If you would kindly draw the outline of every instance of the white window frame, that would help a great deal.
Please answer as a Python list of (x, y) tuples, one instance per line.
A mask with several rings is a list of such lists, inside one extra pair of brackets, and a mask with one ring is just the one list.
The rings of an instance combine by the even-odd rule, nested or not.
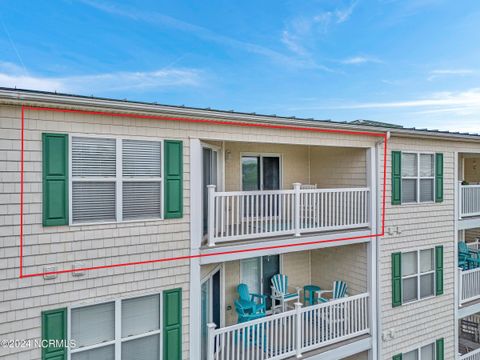
[[(417, 273), (410, 275), (405, 276), (401, 275), (402, 297), (402, 305), (405, 305), (414, 303), (432, 298), (436, 296), (436, 274), (435, 270), (436, 268), (435, 247), (422, 247), (424, 248), (419, 248), (415, 250), (406, 251), (402, 252), (402, 270), (403, 268), (403, 257), (405, 254), (415, 252), (416, 254), (417, 269)], [(403, 294), (404, 288), (403, 284), (405, 279), (416, 278), (417, 278), (417, 299), (405, 302), (403, 299)], [(433, 294), (425, 297), (420, 297), (420, 279), (422, 275), (426, 275), (428, 274), (433, 274)], [(433, 270), (424, 272), (421, 272), (420, 267), (420, 252), (423, 250), (431, 250), (433, 253)]]
[(402, 357), (410, 352), (416, 351), (418, 360), (422, 360), (421, 357), (421, 349), (427, 346), (429, 346), (433, 345), (433, 355), (435, 360), (436, 358), (436, 341), (422, 345), (422, 346), (410, 350), (402, 353)]
[[(69, 197), (69, 225), (76, 226), (139, 222), (164, 220), (164, 203), (165, 199), (164, 194), (164, 140), (156, 138), (140, 137), (92, 134), (75, 133), (69, 134), (68, 165)], [(97, 177), (91, 177), (85, 178), (79, 177), (73, 178), (72, 173), (73, 164), (72, 163), (72, 138), (77, 137), (104, 139), (114, 139), (116, 142), (116, 176), (111, 178)], [(115, 182), (115, 215), (116, 219), (112, 221), (105, 221), (73, 222), (73, 182), (83, 182)], [(161, 177), (123, 177), (123, 157), (122, 140), (136, 140), (158, 142), (161, 144)], [(140, 181), (151, 182), (160, 182), (160, 217), (156, 218), (133, 219), (123, 220), (123, 182), (142, 182)]]
[[(401, 204), (426, 204), (435, 202), (435, 185), (436, 187), (435, 180), (436, 169), (435, 152), (419, 152), (405, 151), (401, 151), (401, 155), (402, 157), (400, 161), (403, 162), (403, 154), (412, 154), (416, 155), (417, 163), (417, 176), (403, 176), (403, 165), (401, 168), (402, 173), (401, 176), (402, 185), (401, 183), (402, 191), (403, 195), (403, 180), (416, 180), (417, 184), (416, 195), (416, 200), (411, 202), (404, 202), (402, 194)], [(433, 155), (433, 176), (430, 177), (420, 176), (420, 159), (421, 155)], [(420, 201), (421, 194), (420, 193), (420, 183), (422, 179), (427, 180), (432, 180), (433, 186), (432, 192), (433, 194), (433, 199), (426, 201)]]
[[(163, 338), (162, 334), (163, 330), (163, 321), (162, 317), (163, 311), (163, 292), (157, 292), (134, 295), (117, 299), (113, 299), (88, 303), (84, 303), (68, 307), (67, 316), (67, 339), (71, 341), (71, 331), (72, 327), (71, 314), (72, 310), (74, 309), (98, 305), (110, 303), (114, 303), (115, 308), (114, 319), (114, 340), (109, 341), (73, 349), (67, 346), (67, 360), (71, 360), (73, 354), (108, 346), (113, 345), (115, 346), (114, 360), (121, 360), (121, 348), (123, 343), (128, 341), (155, 335), (159, 336), (159, 360), (162, 360), (163, 348)], [(122, 311), (122, 302), (126, 300), (151, 296), (154, 295), (159, 295), (159, 329), (142, 334), (122, 338)]]

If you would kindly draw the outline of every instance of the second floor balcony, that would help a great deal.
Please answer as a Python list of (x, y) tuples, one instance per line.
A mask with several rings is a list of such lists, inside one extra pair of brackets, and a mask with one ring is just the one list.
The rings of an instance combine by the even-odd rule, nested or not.
[(370, 198), (369, 189), (365, 187), (351, 188), (345, 188), (319, 189), (309, 185), (305, 186), (299, 183), (293, 183), (293, 189), (287, 190), (242, 191), (218, 192), (214, 184), (208, 187), (208, 244), (212, 246), (216, 243), (275, 236), (288, 235), (298, 236), (309, 233), (360, 228), (368, 227), (370, 223)]
[(205, 144), (203, 150), (203, 215), (204, 245), (213, 246), (263, 239), (300, 237), (310, 234), (332, 232), (362, 231), (371, 229), (372, 203), (371, 179), (374, 173), (370, 164), (374, 163), (368, 148), (321, 146), (306, 146), (286, 144), (271, 144), (240, 142), (225, 142), (221, 144)]

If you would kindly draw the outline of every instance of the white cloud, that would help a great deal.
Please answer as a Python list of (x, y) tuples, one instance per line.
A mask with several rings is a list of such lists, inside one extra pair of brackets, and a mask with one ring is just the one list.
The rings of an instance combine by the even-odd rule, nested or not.
[(427, 97), (419, 99), (402, 101), (386, 102), (378, 102), (362, 103), (347, 105), (341, 105), (331, 108), (344, 109), (384, 109), (407, 108), (430, 108), (435, 109), (460, 108), (464, 110), (476, 111), (480, 115), (480, 87), (467, 90), (458, 92), (449, 92), (447, 91), (434, 93)]
[(286, 24), (285, 28), (282, 32), (281, 41), (289, 50), (298, 55), (306, 57), (311, 55), (308, 50), (308, 44), (312, 45), (316, 41), (318, 40), (318, 35), (326, 35), (334, 25), (337, 25), (346, 22), (352, 14), (357, 3), (357, 1), (352, 1), (347, 7), (337, 8), (333, 10), (320, 12), (313, 16), (309, 14), (301, 16), (297, 16), (292, 19)]
[(160, 27), (167, 27), (188, 33), (200, 39), (232, 48), (263, 56), (275, 62), (295, 67), (304, 68), (310, 68), (327, 71), (331, 71), (326, 66), (316, 64), (309, 59), (300, 59), (287, 55), (264, 46), (249, 42), (238, 40), (213, 31), (207, 28), (183, 21), (161, 13), (153, 11), (144, 11), (133, 8), (122, 7), (112, 3), (90, 0), (82, 0), (83, 3), (96, 9), (113, 15), (131, 19), (135, 21), (142, 21)]
[(14, 64), (8, 63), (0, 63), (0, 86), (50, 91), (81, 93), (100, 93), (108, 91), (131, 90), (138, 90), (155, 89), (176, 86), (196, 86), (200, 85), (201, 79), (201, 75), (199, 71), (194, 69), (163, 69), (147, 72), (116, 72), (75, 76), (68, 76), (64, 77), (54, 76), (40, 76), (25, 74), (19, 67)]
[(284, 30), (282, 34), (282, 38), (281, 39), (282, 43), (286, 45), (289, 50), (299, 55), (305, 55), (306, 51), (299, 40), (298, 36), (291, 34), (288, 30)]
[(453, 131), (464, 131), (480, 133), (480, 88), (472, 88), (461, 91), (452, 91), (436, 92), (420, 98), (397, 101), (353, 103), (342, 103), (336, 99), (337, 104), (321, 103), (318, 99), (310, 102), (316, 104), (311, 106), (300, 106), (290, 107), (288, 110), (314, 113), (321, 112), (324, 117), (332, 118), (348, 116), (352, 119), (365, 118), (402, 124), (419, 128), (441, 129)]
[(437, 78), (447, 76), (463, 76), (472, 75), (476, 73), (477, 73), (477, 71), (470, 69), (438, 69), (436, 70), (432, 70), (429, 74), (428, 80), (431, 81)]
[(341, 63), (349, 65), (355, 65), (367, 63), (381, 63), (382, 61), (377, 58), (373, 57), (365, 56), (355, 56), (342, 60)]
[(338, 23), (342, 23), (348, 20), (352, 14), (355, 7), (356, 7), (357, 3), (357, 1), (353, 1), (348, 7), (341, 9), (337, 9), (335, 12), (336, 22)]

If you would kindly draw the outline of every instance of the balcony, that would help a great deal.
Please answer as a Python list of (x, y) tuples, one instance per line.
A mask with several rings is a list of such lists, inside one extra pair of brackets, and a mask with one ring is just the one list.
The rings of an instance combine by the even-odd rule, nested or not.
[[(306, 358), (315, 354), (325, 353), (343, 348), (348, 356), (369, 350), (371, 346), (371, 294), (368, 282), (370, 268), (367, 242), (305, 251), (293, 251), (275, 255), (258, 256), (201, 266), (202, 288), (202, 358), (210, 360), (271, 359), (284, 359), (301, 355)], [(286, 275), (286, 293), (298, 296), (289, 296), (284, 305), (278, 299), (277, 287), (272, 280), (276, 274)], [(327, 291), (334, 288), (335, 281), (345, 284), (344, 293), (335, 296)], [(250, 307), (251, 300), (263, 306), (260, 315)], [(248, 287), (248, 295), (238, 289), (240, 284)], [(319, 295), (324, 296), (329, 302), (317, 301)], [(248, 312), (254, 316), (244, 316)]]
[(462, 305), (466, 303), (480, 299), (480, 268), (476, 268), (468, 270), (459, 271), (459, 294), (460, 298), (459, 300), (459, 304)]
[(233, 192), (215, 192), (215, 185), (208, 186), (208, 245), (213, 246), (219, 243), (224, 243), (233, 241), (285, 235), (299, 236), (303, 234), (327, 231), (356, 229), (370, 227), (370, 192), (368, 188), (307, 189), (303, 188), (300, 183), (295, 183), (292, 190), (237, 191)]
[(299, 303), (295, 303), (295, 309), (247, 322), (216, 329), (214, 324), (208, 324), (208, 334), (207, 360), (233, 360), (248, 359), (255, 360), (284, 359), (303, 356), (310, 351), (369, 333), (369, 294), (365, 293), (349, 297), (315, 305), (304, 307)]
[(459, 326), (459, 339), (458, 343), (459, 347), (458, 349), (459, 355), (459, 360), (480, 360), (480, 318), (478, 313), (474, 314), (460, 319), (458, 324)]
[(459, 215), (461, 219), (468, 217), (480, 216), (480, 185), (465, 185), (459, 184)]
[(203, 227), (202, 242), (203, 252), (215, 247), (230, 246), (247, 247), (258, 241), (271, 242), (274, 246), (278, 242), (296, 237), (310, 238), (320, 233), (328, 233), (328, 238), (334, 238), (348, 232), (347, 236), (366, 236), (371, 229), (372, 201), (373, 154), (366, 148), (329, 146), (307, 146), (287, 144), (273, 144), (242, 142), (225, 142), (221, 143), (204, 141), (202, 187), (202, 215)]

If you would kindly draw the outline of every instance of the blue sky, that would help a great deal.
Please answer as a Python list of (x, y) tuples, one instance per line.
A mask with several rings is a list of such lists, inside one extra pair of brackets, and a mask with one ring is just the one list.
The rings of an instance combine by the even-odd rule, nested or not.
[(8, 86), (172, 104), (322, 119), (344, 120), (369, 119), (411, 126), (462, 131), (480, 132), (480, 2), (476, 0), (372, 0), (208, 1), (115, 1), (111, 0), (55, 1), (4, 1), (0, 5), (0, 86)]

